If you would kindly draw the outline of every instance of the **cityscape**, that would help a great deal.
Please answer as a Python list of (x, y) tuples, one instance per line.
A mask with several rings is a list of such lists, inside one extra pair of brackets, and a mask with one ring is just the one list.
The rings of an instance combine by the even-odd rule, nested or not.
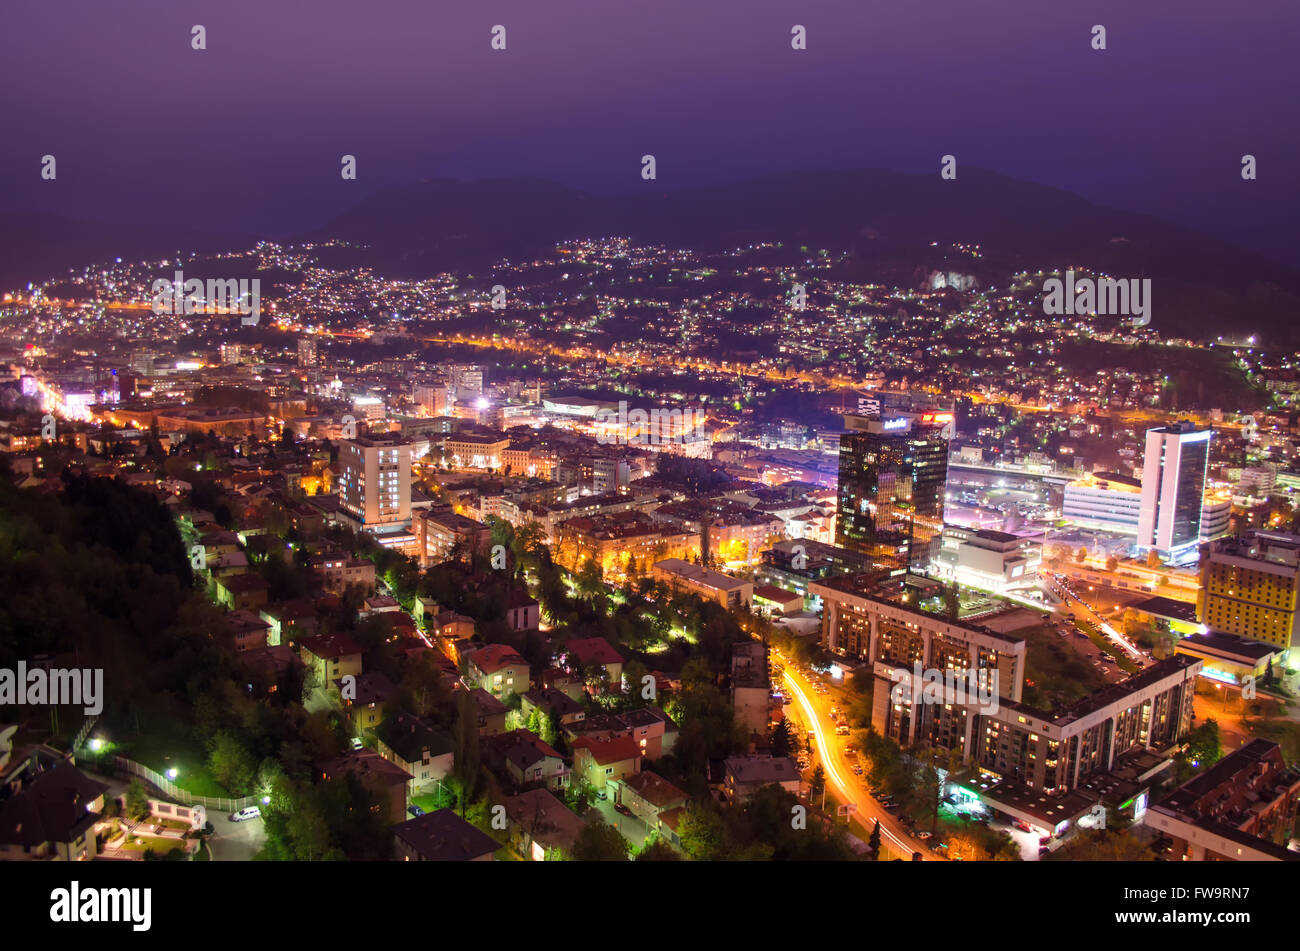
[[(1177, 219), (1129, 194), (1102, 202), (1073, 171), (1030, 177), (964, 165), (957, 145), (881, 172), (862, 156), (796, 173), (786, 152), (709, 186), (665, 180), (670, 148), (637, 150), (617, 189), (513, 171), (394, 180), (287, 211), (275, 228), (230, 207), (176, 228), (110, 227), (110, 195), (77, 225), (65, 205), (34, 205), (28, 182), (10, 188), (0, 311), (0, 861), (110, 868), (161, 862), (808, 862), (1153, 863), (1149, 867), (1300, 861), (1300, 341), (1294, 246), (1262, 223), (1248, 242), (1240, 218)], [(94, 896), (64, 875), (51, 921), (97, 921)], [(532, 34), (484, 23), (481, 53), (515, 52)], [(75, 163), (49, 155), (21, 174), (61, 188)], [(817, 30), (783, 25), (775, 45), (797, 55), (816, 46)], [(1223, 189), (1254, 185), (1255, 155), (1229, 159)], [(1087, 12), (1071, 43), (1115, 58)], [(1143, 871), (1104, 910), (1155, 899)], [(339, 185), (356, 183), (366, 157), (333, 150)], [(217, 42), (214, 27), (182, 27), (182, 54)], [(1232, 889), (1201, 889), (1197, 908), (1220, 914)]]

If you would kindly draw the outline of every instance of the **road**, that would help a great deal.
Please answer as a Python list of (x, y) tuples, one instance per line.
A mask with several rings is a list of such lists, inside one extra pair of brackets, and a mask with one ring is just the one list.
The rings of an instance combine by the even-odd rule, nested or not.
[(230, 822), (228, 813), (215, 814), (209, 813), (209, 819), (215, 830), (209, 841), (209, 847), (213, 861), (250, 861), (265, 845), (265, 831), (264, 822), (261, 818), (236, 822)]
[(857, 810), (852, 819), (864, 829), (863, 840), (868, 839), (875, 820), (879, 819), (882, 839), (895, 852), (907, 859), (915, 852), (920, 852), (923, 860), (942, 860), (921, 841), (911, 836), (900, 823), (869, 795), (862, 782), (852, 771), (851, 765), (844, 755), (847, 738), (838, 737), (828, 727), (831, 722), (829, 701), (819, 701), (811, 684), (788, 665), (783, 657), (784, 681), (793, 699), (798, 703), (804, 719), (813, 731), (817, 757), (826, 775), (827, 782), (842, 801), (854, 804)]
[(1136, 646), (1124, 636), (1087, 602), (1083, 600), (1080, 589), (1068, 581), (1057, 579), (1054, 588), (1055, 592), (1064, 599), (1064, 604), (1072, 616), (1081, 617), (1091, 624), (1109, 641), (1121, 649), (1126, 656), (1141, 668), (1152, 663)]

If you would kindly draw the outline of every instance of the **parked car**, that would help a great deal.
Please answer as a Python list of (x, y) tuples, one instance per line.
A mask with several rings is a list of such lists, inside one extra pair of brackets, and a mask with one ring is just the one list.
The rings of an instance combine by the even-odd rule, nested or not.
[(357, 751), (364, 749), (364, 741), (359, 737), (352, 737), (350, 741), (351, 749)]
[(1052, 840), (1052, 836), (1048, 835), (1049, 836), (1041, 836), (1039, 839), (1040, 847), (1044, 846), (1048, 846)]
[(620, 802), (616, 802), (612, 805), (616, 812), (629, 817), (633, 815), (630, 809)]
[(1017, 829), (1024, 832), (1032, 832), (1032, 829), (1030, 825), (1024, 821), (1019, 819), (1014, 819), (1012, 824)]
[(601, 790), (596, 793), (596, 798), (601, 801), (608, 801), (608, 795), (606, 791)]
[(918, 838), (924, 841), (932, 837), (932, 833), (928, 831), (922, 831), (917, 834)]
[(231, 821), (237, 822), (260, 818), (261, 815), (259, 806), (248, 806), (234, 813), (229, 817)]
[(1048, 846), (1043, 846), (1039, 848), (1038, 854), (1040, 858), (1044, 857), (1050, 854), (1051, 850)]
[(413, 817), (419, 817), (424, 815), (425, 811), (418, 805), (413, 804), (408, 807), (408, 813)]

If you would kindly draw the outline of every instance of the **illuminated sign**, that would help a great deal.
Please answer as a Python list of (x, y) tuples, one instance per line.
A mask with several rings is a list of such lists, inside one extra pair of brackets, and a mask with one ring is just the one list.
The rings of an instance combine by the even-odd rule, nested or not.
[(883, 421), (883, 429), (888, 430), (897, 430), (907, 428), (909, 424), (909, 419), (902, 417)]
[(922, 422), (926, 424), (947, 423), (954, 421), (954, 413), (924, 413), (922, 416)]

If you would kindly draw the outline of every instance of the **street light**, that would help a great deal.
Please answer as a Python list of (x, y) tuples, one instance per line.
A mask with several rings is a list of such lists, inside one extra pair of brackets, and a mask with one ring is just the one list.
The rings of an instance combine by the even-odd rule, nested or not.
[(178, 770), (174, 767), (168, 769), (166, 774), (169, 779), (174, 780), (176, 779), (178, 774)]

